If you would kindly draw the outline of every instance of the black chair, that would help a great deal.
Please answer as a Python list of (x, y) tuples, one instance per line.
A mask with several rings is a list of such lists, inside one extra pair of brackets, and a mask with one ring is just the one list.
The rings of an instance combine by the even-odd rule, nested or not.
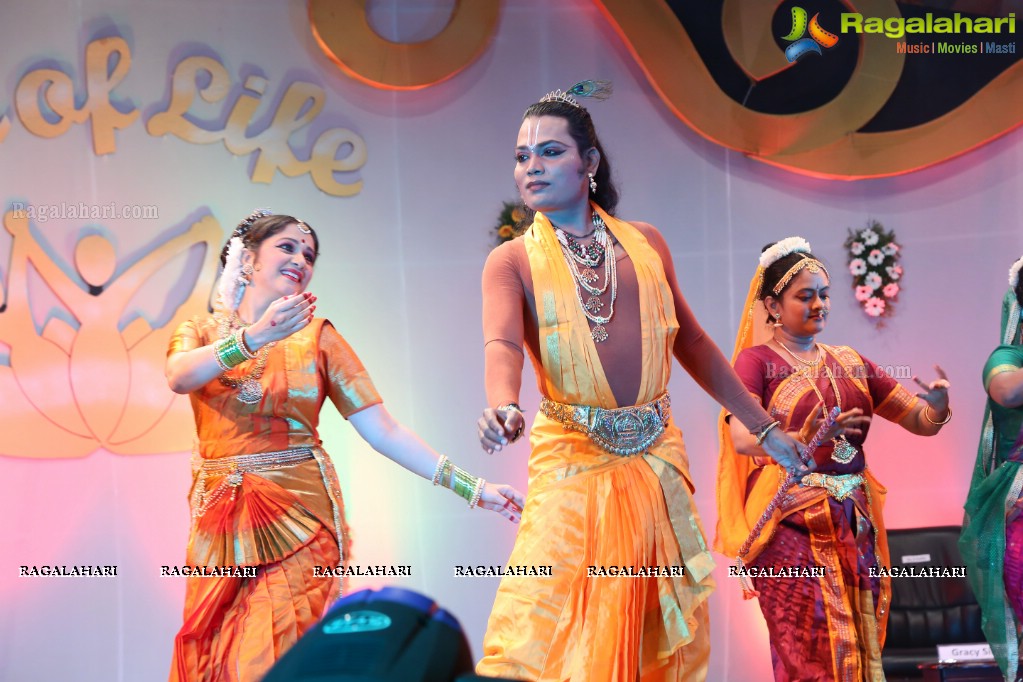
[[(981, 611), (966, 577), (892, 577), (892, 593), (886, 643), (882, 655), (883, 669), (889, 680), (922, 678), (919, 664), (936, 662), (937, 657), (936, 646), (940, 644), (977, 643), (986, 641), (981, 628)], [(951, 567), (964, 566), (957, 544), (962, 529), (959, 525), (887, 530), (892, 568)]]

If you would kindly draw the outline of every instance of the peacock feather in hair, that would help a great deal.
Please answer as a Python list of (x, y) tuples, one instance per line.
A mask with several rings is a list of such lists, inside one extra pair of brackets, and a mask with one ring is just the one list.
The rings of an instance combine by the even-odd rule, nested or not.
[(613, 90), (611, 82), (604, 80), (587, 80), (574, 84), (567, 92), (558, 89), (543, 96), (539, 101), (540, 103), (549, 102), (559, 102), (583, 109), (576, 97), (603, 100), (608, 99), (611, 95)]
[(567, 92), (567, 94), (578, 97), (601, 100), (606, 100), (612, 95), (613, 91), (612, 82), (607, 80), (584, 80), (572, 86)]

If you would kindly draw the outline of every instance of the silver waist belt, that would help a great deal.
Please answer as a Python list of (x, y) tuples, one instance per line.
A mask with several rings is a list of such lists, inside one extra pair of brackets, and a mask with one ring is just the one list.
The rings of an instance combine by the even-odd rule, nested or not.
[(315, 458), (310, 448), (297, 448), (287, 450), (231, 456), (211, 459), (204, 459), (201, 464), (202, 473), (211, 476), (237, 474), (279, 469), (306, 461)]
[(541, 399), (540, 412), (570, 430), (587, 434), (591, 441), (606, 451), (618, 455), (631, 455), (644, 451), (662, 435), (670, 418), (670, 395), (666, 392), (651, 402), (641, 405), (612, 409), (559, 403), (545, 397)]
[[(283, 469), (315, 458), (313, 451), (307, 447), (287, 450), (247, 454), (210, 459), (203, 459), (199, 464), (191, 499), (192, 517), (197, 519), (203, 516), (230, 488), (230, 499), (234, 502), (238, 487), (242, 486), (244, 474)], [(223, 480), (210, 492), (206, 487), (206, 478), (224, 476)]]

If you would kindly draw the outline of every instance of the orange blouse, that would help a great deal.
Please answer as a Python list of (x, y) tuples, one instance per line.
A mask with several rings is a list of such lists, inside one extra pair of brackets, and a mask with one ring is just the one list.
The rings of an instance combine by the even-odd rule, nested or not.
[[(224, 385), (217, 378), (190, 394), (199, 441), (199, 455), (205, 459), (306, 447), (318, 447), (322, 444), (317, 431), (321, 407), (328, 396), (345, 419), (352, 414), (382, 401), (363, 365), (351, 347), (328, 320), (319, 318), (302, 330), (275, 344), (269, 353), (265, 369), (259, 381), (263, 388), (263, 398), (258, 404), (248, 405), (237, 399), (237, 389)], [(179, 326), (171, 340), (168, 355), (208, 345), (218, 339), (217, 320), (213, 317), (193, 318)], [(227, 372), (228, 377), (242, 378), (249, 374), (257, 361), (252, 359)]]

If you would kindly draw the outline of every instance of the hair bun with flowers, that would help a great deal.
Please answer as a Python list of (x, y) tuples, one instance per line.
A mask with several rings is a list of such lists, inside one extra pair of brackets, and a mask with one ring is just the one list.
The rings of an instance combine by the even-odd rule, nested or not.
[(811, 253), (811, 248), (809, 242), (802, 237), (794, 236), (782, 240), (776, 243), (764, 251), (760, 257), (760, 266), (765, 269), (769, 267), (778, 260), (792, 253)]
[(273, 215), (273, 211), (267, 208), (255, 210), (237, 225), (222, 253), (222, 258), (224, 265), (218, 287), (218, 308), (227, 311), (235, 311), (239, 307), (247, 282), (242, 271), (242, 253), (245, 247), (244, 242), (245, 236), (254, 223), (261, 218)]
[(1023, 268), (1023, 257), (1020, 257), (1011, 267), (1009, 271), (1009, 277), (1008, 279), (1010, 287), (1015, 288), (1019, 282), (1019, 276), (1021, 268)]

